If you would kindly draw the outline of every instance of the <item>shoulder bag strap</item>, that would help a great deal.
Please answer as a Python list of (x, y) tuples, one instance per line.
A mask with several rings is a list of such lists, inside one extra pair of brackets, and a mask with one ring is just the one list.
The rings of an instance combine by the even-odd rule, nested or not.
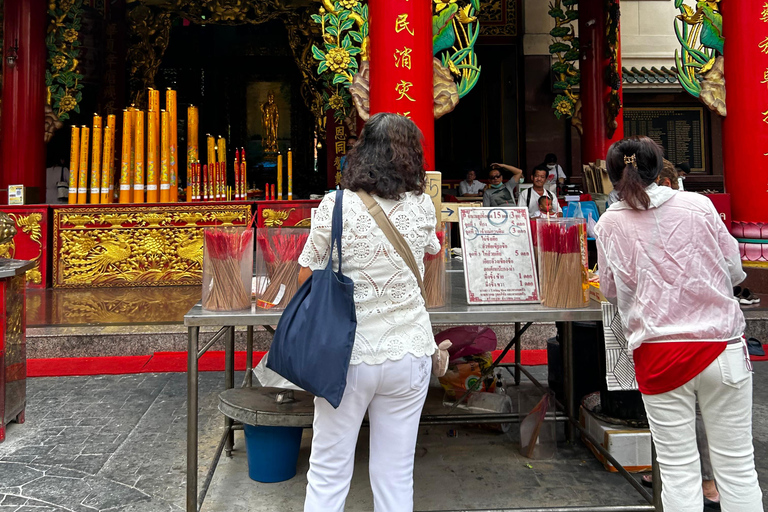
[(327, 268), (332, 268), (333, 250), (335, 245), (338, 252), (338, 272), (341, 273), (342, 269), (342, 250), (341, 245), (343, 226), (343, 218), (342, 214), (343, 202), (343, 190), (336, 190), (335, 201), (332, 218), (331, 249)]
[(382, 209), (378, 202), (369, 194), (362, 190), (357, 190), (357, 194), (367, 207), (369, 212), (394, 248), (398, 252), (417, 279), (422, 296), (426, 304), (426, 295), (424, 289), (423, 280), (412, 252), (402, 235), (395, 227)]

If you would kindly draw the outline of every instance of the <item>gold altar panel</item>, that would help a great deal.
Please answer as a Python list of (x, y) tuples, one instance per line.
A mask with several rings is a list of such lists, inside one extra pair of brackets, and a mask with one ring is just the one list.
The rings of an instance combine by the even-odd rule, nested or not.
[(243, 225), (247, 223), (251, 212), (250, 204), (233, 205), (212, 205), (93, 207), (58, 208), (54, 210), (54, 256), (53, 265), (54, 287), (110, 287), (200, 285), (202, 280), (203, 227), (217, 225), (222, 226)]

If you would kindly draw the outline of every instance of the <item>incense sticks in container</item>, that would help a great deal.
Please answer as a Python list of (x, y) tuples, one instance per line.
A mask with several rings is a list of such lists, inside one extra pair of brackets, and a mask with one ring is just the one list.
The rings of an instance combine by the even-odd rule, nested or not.
[(250, 308), (251, 302), (251, 288), (253, 265), (253, 234), (252, 223), (246, 227), (206, 228), (204, 232), (204, 248), (202, 305), (204, 309), (212, 311), (236, 311)]
[(445, 278), (446, 274), (445, 259), (446, 224), (439, 225), (439, 229), (436, 234), (441, 246), (441, 250), (436, 255), (424, 254), (424, 276), (423, 281), (426, 298), (426, 308), (433, 308), (445, 306)]
[(288, 304), (298, 289), (298, 276), (299, 268), (298, 259), (308, 238), (309, 230), (300, 228), (262, 228), (257, 230), (256, 273), (257, 291), (257, 307), (268, 309), (276, 307), (283, 308)]
[(586, 224), (584, 219), (566, 218), (545, 219), (537, 219), (537, 235), (542, 305), (555, 308), (578, 308), (588, 306), (589, 290), (586, 249)]

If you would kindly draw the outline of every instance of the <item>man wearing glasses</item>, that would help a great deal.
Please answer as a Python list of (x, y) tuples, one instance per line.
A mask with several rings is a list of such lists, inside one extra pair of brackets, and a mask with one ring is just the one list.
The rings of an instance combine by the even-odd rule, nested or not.
[[(520, 182), (524, 172), (520, 169), (506, 164), (493, 163), (491, 166), (489, 177), (490, 184), (483, 194), (483, 207), (504, 206), (516, 206), (515, 195), (515, 190)], [(502, 180), (502, 170), (512, 173), (512, 178), (505, 183)]]

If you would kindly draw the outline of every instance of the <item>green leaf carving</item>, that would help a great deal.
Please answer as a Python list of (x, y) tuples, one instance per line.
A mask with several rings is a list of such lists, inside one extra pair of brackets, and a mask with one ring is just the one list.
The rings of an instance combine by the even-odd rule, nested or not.
[(453, 44), (455, 40), (455, 35), (451, 21), (455, 15), (458, 9), (457, 4), (451, 4), (445, 8), (437, 15), (433, 16), (433, 53), (436, 54), (443, 50), (450, 48)]

